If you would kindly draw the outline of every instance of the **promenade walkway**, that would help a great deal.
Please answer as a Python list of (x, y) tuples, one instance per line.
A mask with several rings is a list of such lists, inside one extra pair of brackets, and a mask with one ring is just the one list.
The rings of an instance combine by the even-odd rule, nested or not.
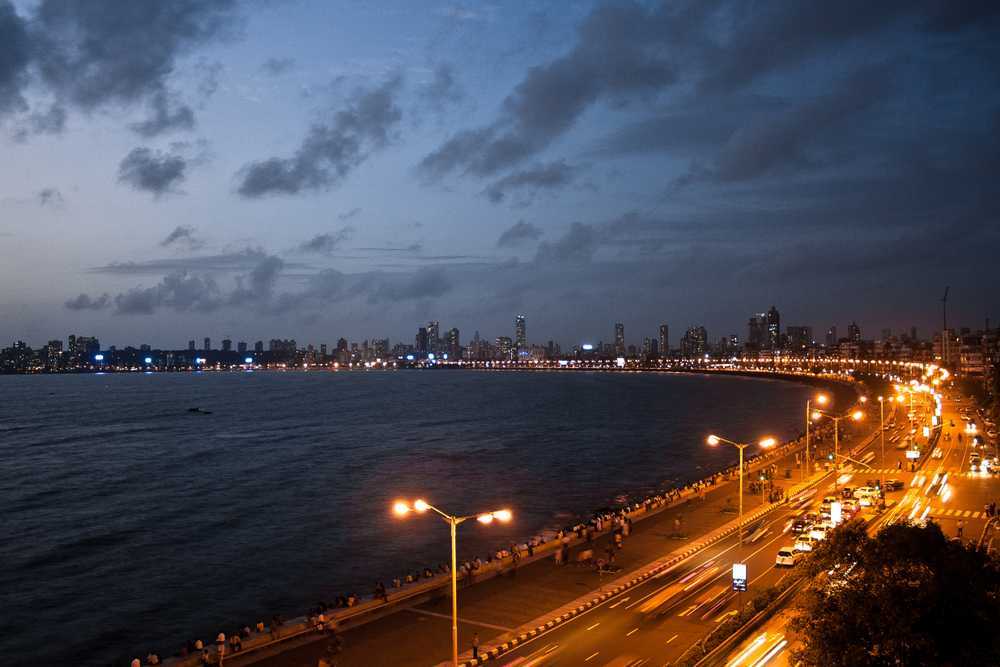
[[(555, 565), (550, 546), (536, 549), (534, 558), (523, 558), (516, 570), (506, 563), (501, 574), (459, 590), (459, 642), (463, 652), (470, 648), (475, 632), (482, 647), (498, 641), (524, 625), (627, 573), (639, 569), (731, 521), (736, 518), (737, 494), (735, 469), (719, 483), (698, 491), (690, 491), (672, 503), (632, 513), (633, 528), (622, 549), (615, 553), (615, 564), (623, 569), (620, 575), (601, 575), (593, 568), (575, 562), (583, 550), (591, 549), (596, 557), (604, 557), (611, 540), (609, 529), (591, 541), (573, 540), (569, 565)], [(372, 664), (425, 666), (450, 659), (450, 601), (444, 594), (439, 596), (353, 628), (347, 626), (341, 634), (345, 647), (336, 660), (339, 666)], [(226, 665), (258, 665), (264, 667), (314, 667), (325, 650), (325, 642), (316, 633), (306, 633), (299, 639), (281, 643), (243, 655), (227, 656)], [(786, 489), (799, 482), (800, 474), (794, 458), (803, 443), (795, 442), (751, 465), (751, 472), (766, 466), (776, 465), (775, 485)], [(762, 498), (744, 491), (744, 513), (749, 515), (762, 506)], [(785, 470), (791, 470), (791, 478), (785, 478)]]

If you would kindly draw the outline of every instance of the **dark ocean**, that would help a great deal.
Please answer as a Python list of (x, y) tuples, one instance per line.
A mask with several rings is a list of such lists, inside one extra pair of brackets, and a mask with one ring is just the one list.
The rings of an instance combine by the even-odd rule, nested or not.
[[(460, 553), (470, 557), (569, 523), (625, 493), (637, 497), (668, 482), (690, 480), (735, 460), (735, 449), (709, 449), (703, 438), (712, 430), (733, 439), (797, 435), (808, 387), (780, 381), (691, 375), (560, 372), (517, 373), (440, 370), (362, 373), (300, 372), (30, 376), (0, 376), (0, 665), (107, 664), (153, 650), (167, 656), (188, 639), (210, 637), (279, 613), (292, 617), (341, 593), (370, 594), (374, 581), (449, 558), (447, 525), (426, 515), (399, 521), (389, 513), (392, 499), (421, 497), (454, 514), (511, 506), (515, 520), (507, 526), (468, 524), (459, 532)], [(212, 414), (189, 413), (196, 406)]]

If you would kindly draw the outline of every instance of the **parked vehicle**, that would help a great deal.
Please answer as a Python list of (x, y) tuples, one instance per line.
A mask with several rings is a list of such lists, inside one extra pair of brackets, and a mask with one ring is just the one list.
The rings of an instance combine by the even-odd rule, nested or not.
[(886, 481), (886, 489), (889, 491), (895, 491), (900, 490), (904, 488), (904, 484), (901, 480), (897, 479), (890, 479)]
[(802, 552), (811, 552), (816, 542), (814, 538), (807, 534), (803, 534), (797, 538), (794, 544), (794, 550)]

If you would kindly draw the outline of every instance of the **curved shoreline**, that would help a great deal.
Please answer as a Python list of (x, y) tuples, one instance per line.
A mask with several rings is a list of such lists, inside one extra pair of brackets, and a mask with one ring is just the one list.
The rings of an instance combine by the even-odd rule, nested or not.
[[(517, 557), (505, 549), (483, 559), (479, 558), (460, 564), (460, 584), (463, 588), (500, 575), (514, 567), (550, 557), (563, 542), (563, 534), (577, 537), (569, 540), (569, 547), (583, 542), (588, 533), (593, 537), (607, 534), (615, 523), (642, 519), (683, 503), (732, 478), (738, 467), (734, 464), (700, 477), (693, 475), (686, 479), (665, 481), (658, 484), (658, 490), (652, 493), (625, 493), (623, 502), (610, 502), (610, 509), (592, 511), (590, 517), (560, 531), (545, 531), (517, 543)], [(431, 568), (432, 576), (417, 578), (414, 582), (388, 587), (385, 602), (371, 594), (359, 597), (354, 605), (319, 608), (279, 624), (279, 637), (272, 637), (270, 623), (263, 632), (252, 631), (244, 639), (242, 654), (315, 632), (315, 614), (322, 613), (342, 628), (353, 628), (397, 611), (401, 603), (411, 604), (444, 594), (450, 582), (450, 572)], [(685, 370), (671, 371), (657, 369), (653, 370), (630, 370), (626, 372), (682, 373), (688, 375), (724, 375), (754, 379), (776, 380), (821, 387), (840, 397), (853, 392), (853, 403), (859, 394), (856, 380), (849, 377), (836, 378), (809, 374), (730, 370)], [(751, 469), (775, 458), (782, 457), (801, 444), (802, 434), (768, 451), (748, 458), (746, 464)], [(164, 659), (164, 664), (194, 666), (199, 661), (197, 655)], [(586, 512), (574, 512), (573, 516), (587, 516)]]

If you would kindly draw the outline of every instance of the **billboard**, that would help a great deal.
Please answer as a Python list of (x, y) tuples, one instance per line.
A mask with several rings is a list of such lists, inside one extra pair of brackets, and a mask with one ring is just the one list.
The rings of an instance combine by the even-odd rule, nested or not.
[(739, 592), (746, 592), (748, 580), (747, 575), (747, 563), (734, 563), (732, 569), (732, 590)]

